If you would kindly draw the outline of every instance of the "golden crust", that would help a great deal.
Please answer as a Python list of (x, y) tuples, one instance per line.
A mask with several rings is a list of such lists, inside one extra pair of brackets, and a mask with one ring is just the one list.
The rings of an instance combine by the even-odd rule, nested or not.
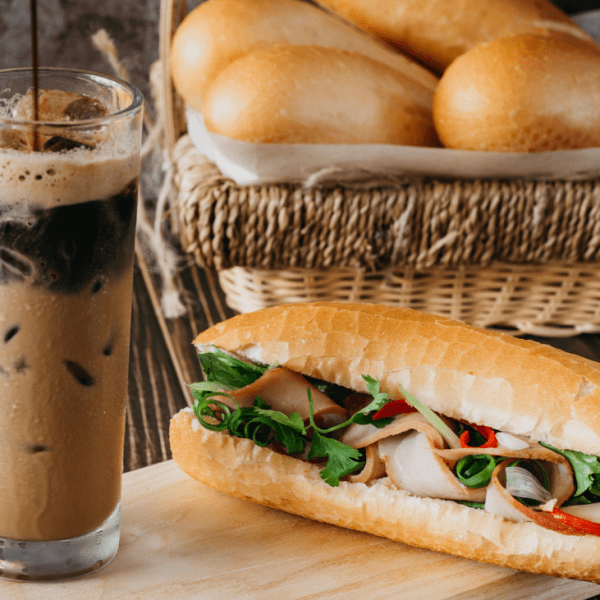
[(275, 364), (360, 391), (367, 391), (362, 374), (381, 379), (381, 388), (393, 398), (398, 396), (400, 384), (430, 408), (450, 417), (464, 419), (566, 448), (598, 455), (600, 451), (600, 370), (595, 363), (544, 345), (496, 332), (491, 332), (448, 319), (408, 309), (366, 304), (322, 302), (284, 305), (241, 315), (212, 327), (198, 336), (194, 343), (201, 347), (211, 345), (266, 364)]
[(362, 54), (337, 48), (308, 45), (275, 45), (252, 51), (234, 61), (218, 74), (206, 90), (203, 105), (203, 114), (208, 131), (245, 141), (267, 143), (378, 143), (420, 146), (438, 146), (432, 116), (433, 93), (430, 88), (398, 71)]
[(333, 488), (321, 480), (317, 466), (255, 446), (251, 441), (202, 429), (189, 409), (184, 409), (171, 420), (170, 441), (174, 460), (184, 472), (206, 485), (240, 498), (319, 521), (374, 534), (414, 546), (426, 548), (484, 562), (531, 572), (591, 581), (600, 583), (600, 538), (593, 536), (567, 536), (543, 529), (532, 523), (514, 523), (479, 510), (469, 508), (450, 501), (416, 498), (405, 492), (388, 487), (383, 479), (371, 486), (360, 483), (341, 482), (339, 487)]
[(433, 90), (437, 84), (437, 77), (418, 63), (334, 15), (300, 0), (209, 0), (202, 3), (189, 13), (175, 32), (172, 45), (172, 76), (178, 91), (189, 105), (200, 111), (207, 86), (223, 70), (236, 59), (256, 49), (281, 44), (311, 44), (339, 48), (362, 54), (380, 62)]
[(537, 152), (600, 146), (600, 116), (597, 108), (600, 101), (600, 49), (593, 43), (559, 33), (548, 36), (524, 35), (496, 39), (488, 43), (477, 46), (455, 60), (444, 73), (435, 94), (433, 111), (436, 128), (441, 141), (446, 147), (480, 151)]
[(441, 73), (456, 58), (478, 44), (500, 37), (530, 32), (548, 35), (552, 32), (563, 31), (578, 37), (585, 37), (585, 33), (555, 5), (546, 0), (449, 0), (442, 1), (409, 0), (317, 0), (318, 4), (324, 6), (372, 34), (394, 44), (423, 63)]

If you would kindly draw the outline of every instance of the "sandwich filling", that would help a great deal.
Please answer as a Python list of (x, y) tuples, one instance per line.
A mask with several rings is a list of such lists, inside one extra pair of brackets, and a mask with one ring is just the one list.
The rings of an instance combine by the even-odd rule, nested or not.
[(382, 480), (415, 496), (459, 502), (512, 521), (532, 521), (542, 527), (568, 535), (600, 535), (600, 461), (598, 457), (571, 450), (564, 450), (480, 425), (452, 419), (435, 413), (401, 387), (401, 399), (392, 400), (379, 390), (379, 382), (363, 374), (368, 393), (360, 393), (304, 376), (285, 368), (252, 364), (213, 348), (199, 356), (207, 381), (190, 385), (195, 399), (194, 411), (201, 425), (208, 429), (253, 440), (255, 444), (319, 465), (322, 479), (330, 485), (338, 487), (340, 480), (369, 485)]

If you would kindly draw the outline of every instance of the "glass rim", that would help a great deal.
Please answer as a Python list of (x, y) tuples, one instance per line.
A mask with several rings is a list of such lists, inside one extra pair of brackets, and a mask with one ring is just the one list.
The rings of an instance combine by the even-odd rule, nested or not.
[[(101, 73), (79, 69), (56, 67), (40, 67), (37, 74), (61, 74), (70, 76), (74, 79), (84, 77), (101, 84), (108, 82), (113, 85), (117, 85), (131, 96), (131, 103), (126, 107), (117, 111), (104, 116), (89, 119), (66, 121), (45, 121), (7, 117), (0, 117), (0, 124), (25, 126), (65, 128), (78, 128), (102, 125), (134, 115), (142, 109), (144, 99), (140, 90), (134, 85), (117, 77)], [(33, 67), (19, 67), (0, 70), (0, 83), (5, 75), (11, 75), (33, 74)]]

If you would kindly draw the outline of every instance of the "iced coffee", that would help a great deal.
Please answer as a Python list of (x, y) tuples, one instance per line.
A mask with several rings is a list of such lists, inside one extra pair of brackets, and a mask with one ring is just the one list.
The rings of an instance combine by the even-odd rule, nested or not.
[(134, 239), (139, 169), (141, 95), (134, 88), (116, 80), (67, 71), (41, 70), (36, 123), (31, 120), (32, 90), (25, 90), (27, 75), (17, 84), (19, 72), (0, 73), (0, 88), (7, 90), (0, 106), (0, 573), (18, 579), (50, 579), (81, 574), (97, 569), (113, 557), (117, 550), (129, 348)]

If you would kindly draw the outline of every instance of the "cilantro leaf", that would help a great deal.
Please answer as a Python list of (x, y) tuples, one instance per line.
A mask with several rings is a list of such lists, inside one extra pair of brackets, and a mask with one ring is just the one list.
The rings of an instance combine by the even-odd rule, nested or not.
[(373, 396), (373, 400), (365, 407), (358, 412), (366, 415), (369, 412), (380, 410), (388, 401), (388, 394), (380, 391), (380, 381), (368, 376), (362, 375), (363, 380), (365, 381), (368, 392)]
[(223, 391), (223, 386), (215, 382), (204, 381), (202, 382), (197, 382), (189, 385), (193, 395), (196, 400), (201, 401), (208, 396), (217, 395)]
[(293, 429), (294, 428), (285, 427), (280, 424), (275, 423), (273, 426), (274, 436), (277, 441), (285, 448), (288, 454), (292, 455), (304, 452), (307, 443), (306, 438)]
[(248, 363), (234, 357), (219, 349), (215, 348), (213, 352), (207, 352), (198, 354), (199, 359), (207, 381), (212, 382), (217, 382), (223, 387), (227, 387), (230, 389), (237, 389), (243, 387), (252, 383), (261, 377), (268, 368), (267, 366), (262, 366)]
[(548, 444), (541, 443), (546, 447), (564, 456), (570, 463), (575, 477), (577, 488), (574, 496), (577, 497), (587, 492), (600, 497), (600, 461), (598, 457), (580, 452), (568, 450), (560, 450)]
[(305, 437), (306, 429), (299, 412), (295, 412), (288, 416), (283, 413), (263, 408), (254, 408), (257, 415), (266, 419), (268, 424), (273, 430), (274, 437), (286, 450), (290, 454), (298, 454), (304, 451), (307, 442)]
[(281, 412), (263, 408), (255, 408), (255, 412), (260, 415), (267, 417), (281, 424), (289, 427), (301, 433), (306, 433), (306, 429), (303, 420), (298, 412), (293, 413), (288, 416)]
[(340, 478), (349, 474), (364, 466), (361, 453), (350, 446), (342, 443), (334, 438), (328, 438), (315, 431), (313, 437), (308, 455), (309, 460), (313, 458), (327, 458), (327, 465), (321, 472), (321, 478), (333, 487), (338, 487)]

